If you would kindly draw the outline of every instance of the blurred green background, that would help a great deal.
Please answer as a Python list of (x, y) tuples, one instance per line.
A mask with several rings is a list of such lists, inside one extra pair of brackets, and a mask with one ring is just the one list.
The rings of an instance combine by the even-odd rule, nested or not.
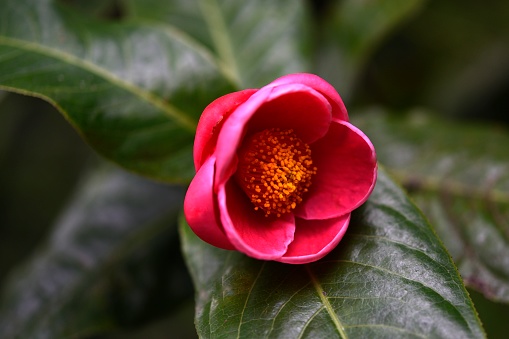
[[(452, 120), (489, 122), (507, 129), (509, 122), (509, 15), (509, 1), (437, 1), (426, 2), (378, 43), (355, 77), (353, 88), (345, 89), (345, 100), (350, 112), (371, 105), (383, 106), (397, 112), (421, 106)], [(53, 225), (87, 168), (102, 162), (54, 108), (43, 100), (0, 91), (0, 284), (20, 264), (32, 256), (48, 238)], [(110, 294), (108, 304), (116, 323), (122, 325), (125, 330), (112, 331), (111, 337), (150, 337), (150, 333), (180, 329), (179, 338), (194, 337), (192, 287), (180, 254), (177, 235), (169, 232), (162, 235), (155, 245), (138, 250), (106, 277), (107, 284), (97, 287)], [(490, 338), (504, 338), (505, 320), (509, 312), (509, 305), (488, 301), (479, 293), (471, 291), (471, 295)], [(68, 0), (68, 4), (94, 15), (115, 20), (122, 20), (123, 10), (122, 1), (104, 2), (97, 1), (85, 2)], [(159, 279), (144, 283), (137, 300), (127, 300), (126, 296), (130, 279), (143, 276), (142, 270), (151, 269)], [(329, 14), (328, 9), (332, 1), (309, 1), (314, 20), (319, 24)], [(168, 265), (181, 271), (180, 279), (167, 277)], [(153, 258), (151, 267), (139, 267), (140, 258)], [(141, 304), (150, 312), (132, 312)], [(178, 292), (174, 296), (160, 291), (169, 290)], [(161, 256), (168, 260), (161, 262)]]

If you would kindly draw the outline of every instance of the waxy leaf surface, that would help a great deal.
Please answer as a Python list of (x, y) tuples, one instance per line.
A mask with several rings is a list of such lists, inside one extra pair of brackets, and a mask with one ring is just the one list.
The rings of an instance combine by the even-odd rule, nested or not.
[(427, 112), (416, 110), (405, 116), (388, 114), (379, 110), (356, 115), (355, 121), (370, 137), (378, 151), (379, 160), (406, 186), (419, 207), (423, 209), (453, 258), (466, 284), (478, 290), (491, 299), (509, 303), (509, 154), (507, 150), (509, 143), (509, 134), (504, 128), (493, 126), (445, 121)]
[(281, 75), (308, 70), (308, 65), (305, 56), (305, 49), (309, 36), (308, 18), (304, 1), (286, 0), (275, 1), (271, 0), (246, 1), (222, 0), (128, 0), (128, 13), (135, 20), (152, 22), (172, 30), (176, 30), (200, 44), (213, 55), (222, 72), (240, 89), (262, 87)]
[[(241, 3), (229, 1), (173, 2), (171, 17), (158, 20), (135, 15), (142, 8), (148, 8), (148, 4), (127, 6), (128, 13), (118, 21), (108, 21), (90, 17), (62, 2), (46, 0), (2, 0), (0, 15), (0, 89), (41, 97), (55, 105), (91, 146), (105, 157), (135, 172), (165, 181), (188, 182), (193, 175), (192, 146), (196, 124), (203, 109), (217, 97), (245, 86), (256, 86), (289, 72), (302, 71), (300, 43), (301, 36), (293, 21), (303, 22), (301, 6), (289, 1), (267, 7), (257, 6), (261, 11), (251, 11)], [(195, 16), (191, 21), (183, 20), (190, 12)], [(281, 13), (294, 13), (288, 17)], [(264, 15), (268, 20), (258, 20)], [(251, 64), (256, 59), (259, 64)]]

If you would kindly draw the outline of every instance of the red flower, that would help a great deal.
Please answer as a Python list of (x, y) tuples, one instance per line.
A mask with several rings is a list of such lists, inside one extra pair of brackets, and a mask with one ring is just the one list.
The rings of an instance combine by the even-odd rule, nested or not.
[(280, 78), (260, 89), (250, 89), (229, 94), (215, 100), (204, 111), (198, 124), (194, 147), (194, 160), (197, 173), (189, 186), (184, 205), (186, 220), (195, 233), (206, 242), (224, 249), (235, 249), (255, 258), (290, 263), (308, 263), (322, 258), (338, 244), (347, 229), (351, 211), (365, 202), (375, 185), (377, 166), (374, 148), (369, 139), (358, 129), (349, 123), (346, 109), (339, 95), (331, 85), (316, 75), (308, 74), (292, 74)]

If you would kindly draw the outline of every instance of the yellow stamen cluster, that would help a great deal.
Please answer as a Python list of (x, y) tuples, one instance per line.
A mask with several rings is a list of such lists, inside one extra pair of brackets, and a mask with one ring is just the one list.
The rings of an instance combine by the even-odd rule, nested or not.
[(279, 217), (283, 214), (291, 212), (302, 200), (302, 196), (308, 189), (311, 184), (311, 178), (316, 172), (316, 167), (312, 167), (311, 151), (308, 145), (301, 141), (292, 130), (282, 130), (275, 128), (263, 130), (248, 137), (245, 141), (238, 154), (239, 160), (236, 176), (237, 181), (254, 205), (255, 210), (264, 210), (265, 216), (274, 215)]

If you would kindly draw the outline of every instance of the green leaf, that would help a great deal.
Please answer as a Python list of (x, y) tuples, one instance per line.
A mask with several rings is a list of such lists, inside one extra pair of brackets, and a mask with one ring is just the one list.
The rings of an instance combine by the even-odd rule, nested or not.
[(45, 0), (4, 0), (0, 16), (0, 88), (41, 97), (55, 105), (88, 142), (103, 155), (134, 171), (163, 180), (188, 180), (192, 174), (191, 145), (197, 118), (205, 105), (224, 92), (232, 88), (220, 73), (211, 56), (176, 33), (155, 26), (129, 23), (109, 23), (83, 17), (53, 1)]
[(197, 292), (196, 322), (199, 335), (203, 337), (232, 337), (351, 338), (437, 337), (446, 338), (480, 338), (484, 334), (472, 303), (449, 256), (422, 215), (385, 173), (380, 171), (377, 186), (366, 204), (355, 212), (345, 237), (334, 251), (318, 262), (305, 265), (288, 265), (251, 259), (237, 252), (217, 249), (199, 240), (183, 221), (180, 229), (186, 258)]
[[(54, 104), (93, 148), (106, 157), (133, 171), (161, 180), (185, 182), (190, 180), (194, 171), (191, 154), (195, 127), (200, 114), (207, 104), (223, 94), (248, 86), (262, 85), (285, 73), (305, 70), (300, 44), (303, 16), (302, 5), (293, 1), (275, 2), (250, 2), (249, 6), (237, 1), (163, 2), (133, 2), (131, 13), (143, 12), (136, 17), (128, 17), (119, 22), (99, 20), (82, 14), (55, 1), (45, 0), (3, 0), (0, 15), (0, 88), (40, 97)], [(172, 11), (170, 17), (164, 16), (167, 11), (161, 11), (162, 18), (139, 19), (145, 12), (153, 15), (166, 5)], [(193, 17), (188, 20), (176, 19), (185, 18), (191, 13)]]
[(156, 22), (170, 29), (179, 29), (184, 34), (207, 47), (216, 58), (221, 69), (240, 88), (257, 88), (265, 85), (281, 75), (308, 70), (305, 52), (309, 38), (308, 20), (305, 2), (301, 0), (267, 0), (247, 1), (223, 0), (126, 0), (129, 5), (128, 12), (136, 19)]
[(444, 121), (426, 112), (417, 110), (406, 115), (390, 115), (378, 109), (363, 115), (356, 115), (354, 121), (373, 141), (380, 161), (387, 164), (387, 168), (407, 187), (418, 205), (424, 210), (452, 256), (466, 284), (480, 291), (489, 298), (509, 303), (509, 156), (507, 149), (509, 138), (507, 131), (499, 127)]
[(358, 75), (371, 55), (382, 40), (397, 26), (407, 20), (419, 10), (425, 1), (421, 0), (379, 0), (369, 1), (346, 0), (342, 1), (333, 1), (321, 28), (323, 39), (321, 46), (317, 49), (318, 53), (317, 72), (325, 78), (329, 80), (344, 98), (348, 98)]
[[(160, 185), (113, 168), (107, 167), (93, 173), (84, 181), (67, 208), (58, 220), (53, 234), (45, 247), (38, 251), (31, 261), (13, 274), (0, 295), (0, 338), (60, 338), (94, 333), (112, 327), (115, 319), (106, 306), (113, 294), (100, 295), (99, 290), (105, 279), (121, 260), (154, 239), (160, 239), (169, 230), (182, 206), (183, 188)], [(141, 298), (138, 284), (137, 299)]]

